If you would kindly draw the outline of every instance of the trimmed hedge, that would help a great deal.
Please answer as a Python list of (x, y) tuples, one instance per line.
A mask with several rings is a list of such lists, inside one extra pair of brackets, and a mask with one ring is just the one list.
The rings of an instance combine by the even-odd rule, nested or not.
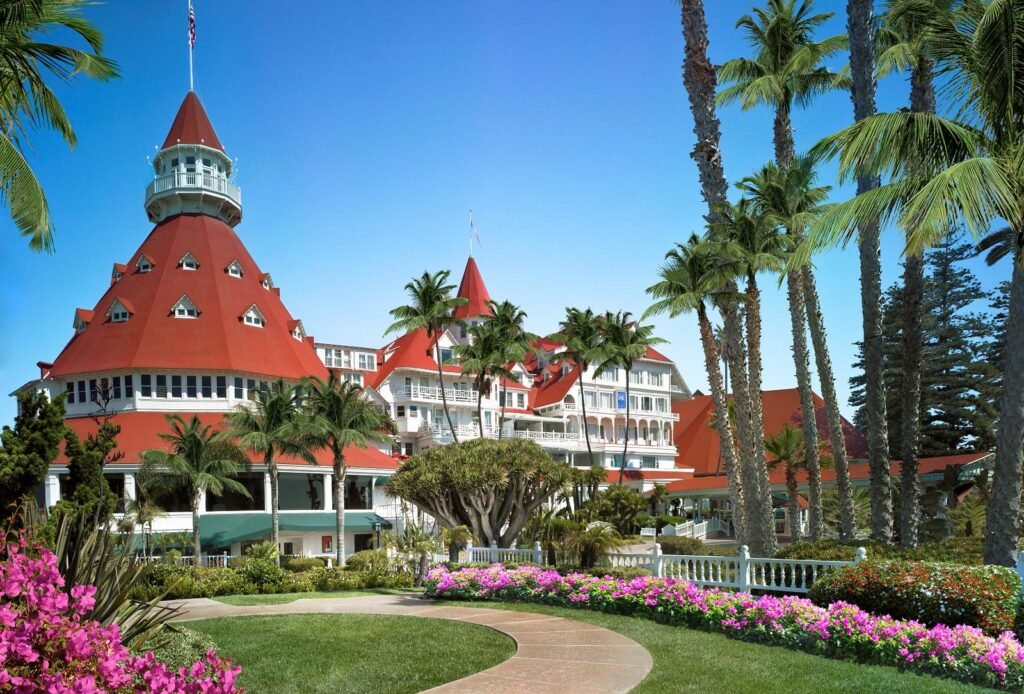
[(661, 545), (662, 553), (674, 555), (737, 556), (737, 548), (730, 545), (708, 545), (698, 538), (667, 536), (659, 536), (657, 541)]
[(166, 625), (158, 637), (159, 645), (152, 649), (158, 660), (166, 664), (172, 671), (176, 671), (180, 668), (189, 668), (193, 663), (204, 660), (208, 652), (217, 648), (216, 643), (206, 634), (178, 625)]
[(904, 561), (886, 562), (865, 561), (830, 573), (818, 579), (811, 588), (809, 596), (816, 605), (825, 606), (838, 602), (849, 602), (873, 614), (886, 614), (898, 619), (916, 620), (929, 626), (940, 624), (963, 624), (978, 627), (991, 636), (1013, 630), (1020, 603), (1021, 582), (1014, 570), (1003, 567), (961, 565)]
[(327, 563), (323, 558), (317, 557), (281, 557), (281, 568), (296, 573), (301, 573), (316, 568), (326, 567)]
[(831, 539), (814, 542), (798, 542), (782, 545), (775, 554), (776, 558), (799, 559), (813, 559), (827, 561), (853, 561), (857, 547), (866, 547), (868, 559), (872, 561), (891, 560), (901, 560), (935, 562), (944, 562), (969, 565), (983, 565), (983, 539), (979, 537), (951, 537), (939, 542), (923, 543), (914, 549), (907, 549), (897, 546), (863, 540), (845, 542)]

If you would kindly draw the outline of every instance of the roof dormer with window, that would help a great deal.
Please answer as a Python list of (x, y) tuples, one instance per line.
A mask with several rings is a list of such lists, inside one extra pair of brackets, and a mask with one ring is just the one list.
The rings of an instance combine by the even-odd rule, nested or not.
[(76, 334), (84, 331), (93, 318), (94, 312), (86, 309), (78, 308), (75, 312), (75, 316), (73, 326)]
[(134, 309), (128, 300), (117, 297), (112, 303), (106, 314), (110, 322), (117, 323), (127, 321), (134, 312)]
[(242, 278), (244, 275), (244, 271), (240, 263), (237, 259), (233, 259), (224, 270), (230, 277)]
[(290, 332), (293, 338), (300, 341), (304, 340), (307, 337), (301, 321), (296, 319), (289, 322), (289, 326)]
[(150, 259), (144, 255), (140, 255), (135, 265), (139, 273), (148, 273), (153, 269), (154, 265)]
[(266, 321), (264, 315), (254, 303), (242, 314), (241, 319), (245, 325), (261, 328), (265, 326)]
[(114, 263), (111, 275), (111, 285), (121, 280), (123, 276), (127, 273), (128, 269), (126, 265), (119, 263)]
[(273, 289), (275, 286), (271, 277), (270, 273), (263, 273), (260, 277), (261, 286), (268, 291)]
[(178, 267), (184, 270), (190, 271), (194, 271), (198, 269), (199, 265), (198, 261), (191, 252), (186, 252), (178, 262)]
[(198, 318), (201, 312), (198, 308), (195, 303), (191, 301), (187, 295), (183, 295), (172, 307), (170, 312), (173, 317), (183, 319), (194, 319)]

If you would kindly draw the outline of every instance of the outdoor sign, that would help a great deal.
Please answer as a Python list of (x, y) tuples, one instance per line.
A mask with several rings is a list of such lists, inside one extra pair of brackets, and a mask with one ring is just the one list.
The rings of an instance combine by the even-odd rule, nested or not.
[(617, 409), (626, 409), (626, 395), (625, 391), (616, 391), (616, 405)]
[(326, 535), (322, 537), (322, 553), (327, 554), (333, 552), (332, 545), (332, 536)]

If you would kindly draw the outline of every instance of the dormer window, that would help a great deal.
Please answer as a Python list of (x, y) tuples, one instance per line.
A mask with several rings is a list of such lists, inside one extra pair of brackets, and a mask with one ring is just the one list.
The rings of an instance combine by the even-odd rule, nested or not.
[(128, 320), (133, 311), (128, 302), (117, 297), (113, 302), (108, 310), (107, 315), (111, 322), (124, 322)]
[(124, 265), (116, 262), (113, 266), (111, 277), (111, 284), (118, 282), (124, 275), (128, 268)]
[(80, 308), (76, 310), (73, 326), (76, 334), (84, 331), (91, 320), (93, 316), (93, 311)]
[(198, 318), (200, 312), (198, 308), (186, 295), (183, 295), (174, 305), (171, 310), (171, 314), (176, 318), (187, 319), (193, 319)]
[(195, 257), (188, 251), (179, 261), (178, 266), (184, 270), (193, 271), (198, 270), (199, 264)]
[(300, 320), (294, 320), (289, 323), (289, 327), (293, 338), (300, 341), (304, 340), (307, 337), (303, 326)]
[(139, 273), (146, 273), (151, 271), (153, 267), (153, 263), (145, 256), (143, 255), (139, 257), (136, 263), (136, 266)]
[(254, 303), (242, 316), (242, 320), (244, 324), (255, 327), (259, 327), (261, 328), (265, 326), (265, 319), (262, 313)]
[(241, 264), (237, 260), (233, 260), (226, 268), (225, 270), (229, 276), (239, 278), (243, 277), (244, 273)]
[(267, 290), (271, 290), (275, 286), (271, 277), (270, 273), (264, 273), (261, 277), (261, 286)]

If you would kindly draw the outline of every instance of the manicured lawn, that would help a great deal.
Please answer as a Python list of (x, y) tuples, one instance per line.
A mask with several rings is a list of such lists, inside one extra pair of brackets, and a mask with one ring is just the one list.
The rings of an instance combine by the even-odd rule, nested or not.
[(483, 626), (443, 620), (393, 616), (312, 614), (223, 618), (189, 622), (189, 628), (209, 634), (218, 645), (218, 653), (244, 667), (239, 683), (251, 692), (332, 692), (391, 693), (418, 692), (492, 667), (514, 654), (515, 644), (509, 637)]
[(419, 594), (423, 591), (417, 590), (368, 589), (353, 591), (325, 592), (320, 591), (277, 594), (240, 595), (220, 596), (212, 599), (229, 605), (244, 606), (278, 604), (289, 603), (299, 599), (314, 598), (343, 598), (375, 595), (410, 594)]
[(654, 667), (646, 679), (635, 689), (634, 693), (662, 694), (666, 692), (726, 692), (730, 694), (776, 692), (817, 694), (822, 692), (933, 693), (988, 691), (979, 688), (940, 679), (899, 672), (893, 668), (844, 662), (781, 648), (737, 641), (718, 634), (658, 624), (645, 619), (580, 610), (502, 602), (470, 603), (459, 601), (437, 601), (452, 606), (482, 606), (554, 615), (595, 624), (623, 634), (644, 646), (654, 658)]

